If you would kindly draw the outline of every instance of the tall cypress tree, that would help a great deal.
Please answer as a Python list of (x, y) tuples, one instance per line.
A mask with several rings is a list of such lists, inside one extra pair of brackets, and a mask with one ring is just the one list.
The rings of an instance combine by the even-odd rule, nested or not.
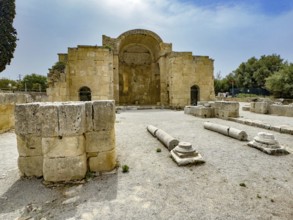
[(1, 73), (5, 69), (7, 64), (9, 65), (13, 56), (14, 50), (15, 52), (17, 37), (17, 33), (14, 27), (13, 26), (13, 22), (15, 15), (15, 0), (0, 0), (0, 71)]

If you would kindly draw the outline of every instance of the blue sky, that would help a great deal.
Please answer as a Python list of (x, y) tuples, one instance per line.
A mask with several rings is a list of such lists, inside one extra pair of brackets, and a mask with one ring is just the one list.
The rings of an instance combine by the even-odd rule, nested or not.
[(243, 62), (253, 56), (258, 57), (262, 55), (279, 54), (286, 60), (293, 63), (293, 0), (287, 0), (148, 0), (41, 0), (16, 0), (16, 16), (14, 25), (17, 30), (19, 41), (11, 65), (6, 67), (5, 71), (0, 74), (0, 78), (4, 77), (14, 79), (24, 75), (34, 73), (46, 75), (49, 69), (57, 60), (57, 53), (66, 53), (68, 47), (75, 47), (79, 45), (102, 45), (102, 34), (112, 37), (117, 37), (122, 33), (129, 30), (139, 28), (152, 30), (156, 33), (167, 43), (173, 43), (173, 51), (192, 51), (194, 55), (207, 55), (215, 60), (214, 74), (221, 72), (223, 77), (237, 68)]

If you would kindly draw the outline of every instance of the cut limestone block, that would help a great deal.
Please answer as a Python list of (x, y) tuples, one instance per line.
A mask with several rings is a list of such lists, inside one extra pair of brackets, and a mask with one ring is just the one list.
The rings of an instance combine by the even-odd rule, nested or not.
[(196, 164), (203, 163), (205, 162), (200, 154), (194, 149), (190, 143), (186, 142), (179, 142), (178, 146), (177, 146), (172, 150), (171, 151), (171, 155), (174, 160), (179, 166), (183, 165), (192, 164)]
[(235, 117), (235, 118), (239, 117), (239, 104), (238, 102), (230, 101), (216, 101), (214, 105), (215, 111), (215, 116), (220, 118), (224, 118)]
[(204, 105), (208, 105), (206, 106), (190, 106), (190, 114), (198, 117), (206, 118), (210, 118), (215, 117), (215, 109), (209, 106), (211, 105), (207, 103)]
[(255, 138), (254, 136), (254, 140), (249, 142), (248, 145), (248, 146), (253, 147), (262, 151), (268, 154), (275, 155), (284, 155), (289, 154), (285, 147), (281, 146), (275, 138), (273, 134), (264, 132), (259, 132)]
[(85, 115), (86, 125), (86, 129), (85, 127), (86, 132), (93, 131), (93, 107), (92, 102), (88, 101), (90, 102), (85, 102)]
[(85, 133), (86, 150), (87, 154), (89, 152), (100, 152), (109, 151), (115, 148), (115, 130), (113, 129), (110, 130), (102, 131), (89, 132)]
[(178, 145), (179, 141), (164, 131), (160, 129), (159, 128), (156, 132), (156, 136), (160, 141), (160, 142), (164, 144), (165, 146), (170, 151)]
[(42, 138), (42, 151), (44, 156), (47, 157), (53, 158), (58, 157), (72, 157), (79, 156), (85, 153), (85, 142), (83, 134), (78, 136), (66, 137), (67, 136), (59, 137), (52, 137)]
[(21, 175), (24, 176), (29, 176), (27, 177), (34, 176), (39, 177), (43, 176), (43, 156), (38, 156), (24, 157), (20, 156), (18, 159), (18, 167)]
[(152, 125), (148, 125), (147, 127), (147, 131), (148, 130), (151, 135), (152, 133), (152, 136), (156, 137), (156, 132), (158, 129), (158, 128)]
[(55, 182), (66, 181), (83, 179), (85, 177), (87, 169), (87, 165), (86, 154), (82, 154), (82, 155), (74, 157), (56, 158), (54, 158), (44, 157), (43, 168), (43, 172), (44, 180), (47, 181)]
[(115, 122), (115, 105), (114, 101), (106, 101), (100, 100), (102, 101), (94, 101), (92, 102), (93, 108), (93, 130), (95, 131), (106, 130), (110, 130), (114, 128)]
[(97, 153), (99, 154), (95, 157), (90, 157), (89, 160), (89, 167), (90, 171), (96, 172), (103, 171), (110, 171), (114, 169), (116, 165), (116, 157), (117, 159), (116, 151), (114, 148), (113, 150), (105, 152)]
[(246, 141), (248, 136), (246, 132), (238, 129), (227, 126), (214, 123), (208, 122), (204, 122), (204, 128), (210, 130), (214, 131), (227, 136), (237, 139), (241, 141)]
[(50, 103), (42, 103), (42, 104), (39, 109), (40, 119), (41, 117), (42, 129), (42, 137), (55, 137), (59, 135), (59, 131), (58, 112), (58, 105)]
[(42, 156), (42, 138), (38, 136), (32, 135), (17, 135), (17, 147), (19, 155), (20, 156)]
[(38, 103), (31, 103), (29, 104), (17, 104), (15, 107), (15, 133), (18, 134), (24, 135), (29, 134), (33, 134), (37, 136), (41, 136), (41, 126), (42, 124), (40, 119), (38, 109), (39, 111), (40, 104)]
[(84, 133), (85, 131), (86, 120), (85, 117), (85, 107), (84, 103), (80, 102), (69, 102), (67, 103), (62, 103), (62, 105), (58, 106), (59, 124), (59, 136), (65, 136), (80, 135)]

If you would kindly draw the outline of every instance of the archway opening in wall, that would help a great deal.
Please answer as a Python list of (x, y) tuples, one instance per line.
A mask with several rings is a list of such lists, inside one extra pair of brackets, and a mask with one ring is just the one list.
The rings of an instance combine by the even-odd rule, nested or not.
[(85, 86), (83, 87), (81, 87), (79, 91), (79, 95), (80, 101), (91, 101), (91, 92), (90, 88), (89, 88)]
[(198, 101), (199, 101), (199, 87), (197, 85), (193, 85), (190, 90), (190, 103), (191, 105), (196, 106)]
[(157, 105), (160, 101), (161, 88), (160, 87), (160, 68), (158, 60), (160, 38), (153, 36), (154, 33), (142, 30), (136, 30), (134, 31), (126, 32), (119, 37), (120, 41), (119, 54), (119, 105)]

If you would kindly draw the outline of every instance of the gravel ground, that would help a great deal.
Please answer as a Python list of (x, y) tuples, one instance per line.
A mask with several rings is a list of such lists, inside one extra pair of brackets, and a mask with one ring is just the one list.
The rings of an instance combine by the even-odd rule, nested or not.
[[(266, 130), (219, 119), (203, 119), (184, 114), (183, 111), (159, 110), (135, 110), (133, 111), (123, 111), (116, 116), (116, 138), (119, 164), (127, 164), (130, 168), (129, 173), (122, 173), (121, 167), (114, 171), (106, 174), (94, 176), (80, 184), (57, 185), (48, 187), (42, 184), (42, 179), (20, 179), (17, 170), (17, 154), (15, 134), (11, 132), (0, 135), (0, 146), (2, 153), (0, 157), (0, 219), (56, 219), (194, 219), (277, 219), (293, 219), (293, 154), (282, 156), (271, 156), (248, 146), (242, 142), (202, 128), (204, 120), (226, 125), (245, 130), (248, 134), (250, 141), (258, 132)], [(145, 127), (150, 124), (159, 127), (180, 140), (191, 142), (196, 149), (201, 153), (205, 160), (205, 164), (196, 166), (178, 167), (170, 157), (168, 150), (147, 132)], [(293, 136), (270, 131), (275, 135), (279, 142), (293, 152)], [(279, 124), (283, 124), (283, 120), (292, 125), (293, 118), (285, 118), (276, 116)], [(260, 120), (271, 118), (264, 115), (253, 115)], [(161, 152), (156, 152), (157, 148), (162, 148)]]

